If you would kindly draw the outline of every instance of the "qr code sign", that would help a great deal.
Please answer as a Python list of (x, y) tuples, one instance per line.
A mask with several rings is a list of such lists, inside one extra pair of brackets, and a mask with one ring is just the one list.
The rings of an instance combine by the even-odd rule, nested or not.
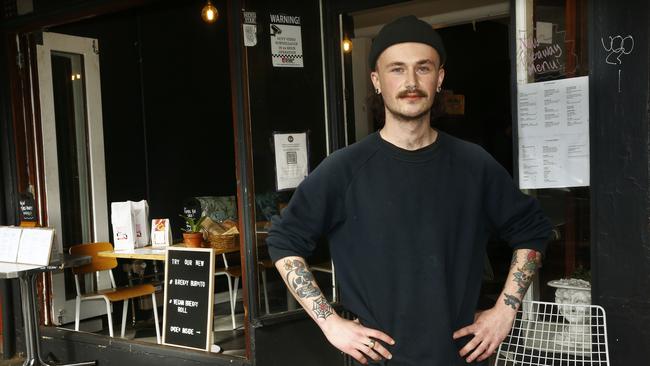
[(287, 152), (286, 155), (287, 164), (297, 164), (297, 153), (295, 152)]

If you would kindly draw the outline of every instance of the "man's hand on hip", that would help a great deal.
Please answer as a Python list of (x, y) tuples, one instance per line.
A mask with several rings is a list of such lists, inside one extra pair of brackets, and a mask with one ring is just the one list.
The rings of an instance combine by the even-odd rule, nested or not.
[(362, 364), (367, 364), (367, 357), (376, 361), (393, 358), (391, 354), (386, 348), (384, 344), (394, 345), (395, 343), (391, 337), (380, 331), (365, 327), (356, 320), (353, 321), (345, 319), (337, 315), (334, 315), (327, 318), (327, 320), (321, 320), (317, 322), (330, 343), (338, 349), (352, 357)]
[(496, 350), (505, 337), (509, 334), (516, 314), (512, 309), (498, 305), (490, 309), (476, 314), (474, 323), (454, 332), (453, 338), (458, 339), (473, 334), (473, 338), (461, 349), (459, 353), (461, 357), (466, 357), (466, 362), (482, 361), (490, 357)]
[(340, 350), (348, 354), (364, 365), (368, 362), (366, 356), (378, 361), (383, 358), (390, 359), (392, 356), (385, 347), (383, 343), (392, 345), (395, 343), (392, 338), (380, 331), (364, 327), (357, 321), (352, 321), (342, 318), (336, 313), (322, 293), (304, 258), (293, 256), (276, 261), (275, 265), (290, 291), (301, 305), (320, 327), (330, 343)]
[(542, 254), (532, 249), (516, 249), (513, 254), (509, 273), (503, 290), (495, 306), (488, 310), (476, 314), (474, 323), (454, 332), (453, 338), (458, 339), (470, 335), (474, 336), (460, 351), (461, 357), (467, 357), (467, 362), (482, 361), (490, 357), (510, 331), (517, 312), (537, 270), (541, 264)]

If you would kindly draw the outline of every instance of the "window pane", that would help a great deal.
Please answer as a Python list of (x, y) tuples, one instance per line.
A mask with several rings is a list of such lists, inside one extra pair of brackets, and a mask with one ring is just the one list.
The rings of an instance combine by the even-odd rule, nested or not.
[[(519, 84), (556, 80), (588, 75), (587, 30), (587, 0), (523, 0), (517, 2), (517, 79)], [(563, 188), (527, 190), (529, 194), (536, 196), (555, 227), (556, 237), (549, 245), (545, 259), (539, 275), (541, 300), (554, 301), (555, 288), (547, 286), (548, 281), (563, 278), (574, 277), (590, 280), (590, 187), (570, 187)]]

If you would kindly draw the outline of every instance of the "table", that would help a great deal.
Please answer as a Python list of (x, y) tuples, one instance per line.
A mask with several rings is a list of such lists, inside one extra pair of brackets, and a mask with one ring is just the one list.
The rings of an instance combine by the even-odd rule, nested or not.
[[(146, 247), (123, 250), (104, 251), (96, 253), (99, 257), (110, 258), (152, 260), (153, 262), (154, 279), (158, 280), (158, 261), (164, 261), (166, 257), (166, 246), (144, 246)], [(240, 249), (238, 245), (237, 247), (225, 249), (213, 249), (215, 255), (223, 255), (228, 253), (239, 252)], [(265, 246), (265, 239), (269, 232), (257, 231), (258, 248)], [(184, 242), (172, 245), (174, 247), (185, 247)], [(133, 324), (135, 324), (135, 311), (131, 311), (133, 315), (132, 320)], [(129, 284), (132, 280), (131, 275), (129, 271), (128, 274)], [(224, 263), (227, 269), (227, 262), (224, 255)], [(133, 307), (135, 303), (131, 302), (131, 306)]]
[[(35, 283), (37, 275), (41, 273), (84, 265), (91, 262), (91, 256), (68, 255), (64, 255), (62, 259), (47, 266), (23, 264), (0, 262), (0, 279), (19, 279), (21, 294), (21, 304), (25, 325), (26, 359), (22, 366), (37, 366), (41, 365), (50, 366), (41, 358), (40, 351), (40, 339), (38, 321), (38, 311), (36, 289)], [(96, 361), (91, 361), (87, 362), (75, 363), (61, 365), (65, 366), (96, 365)]]
[[(140, 248), (129, 249), (123, 250), (103, 251), (97, 253), (98, 257), (141, 260), (149, 260), (153, 261), (153, 266), (154, 280), (159, 282), (159, 276), (158, 261), (165, 261), (167, 248), (168, 247), (162, 246), (155, 247), (151, 246), (147, 246)], [(215, 255), (220, 255), (239, 251), (239, 247), (224, 249), (214, 249)], [(135, 304), (132, 300), (130, 304), (132, 308), (132, 324), (135, 325)], [(127, 271), (127, 274), (129, 285), (133, 285), (133, 280), (131, 271)], [(173, 244), (172, 247), (185, 247), (185, 243)]]
[[(103, 251), (97, 253), (97, 257), (141, 260), (149, 260), (153, 261), (153, 271), (154, 281), (159, 281), (159, 276), (158, 261), (164, 261), (166, 255), (167, 247), (163, 246), (154, 247), (152, 246), (146, 246), (146, 247), (123, 250)], [(215, 249), (215, 254), (222, 254), (239, 251), (238, 247), (230, 249)], [(132, 309), (132, 315), (131, 319), (132, 325), (136, 325), (135, 312), (135, 302), (131, 300), (130, 305)], [(129, 285), (133, 285), (133, 277), (131, 271), (128, 269), (127, 274)], [(175, 247), (186, 247), (182, 242), (171, 246)]]
[[(166, 250), (167, 246), (153, 246), (149, 245), (144, 247), (125, 250), (102, 251), (97, 254), (100, 257), (130, 259), (135, 259), (159, 261), (164, 261), (165, 259)], [(256, 231), (258, 247), (264, 247), (268, 233), (268, 231)], [(215, 255), (225, 254), (239, 251), (241, 247), (237, 246), (236, 247), (227, 249), (214, 249)], [(179, 243), (171, 245), (175, 247), (185, 247), (185, 243)]]
[[(166, 247), (160, 247), (146, 246), (146, 247), (124, 250), (103, 251), (96, 254), (100, 257), (128, 259), (155, 260), (153, 261), (165, 261)], [(239, 247), (226, 249), (214, 249), (215, 255), (217, 255), (239, 251)], [(181, 243), (173, 245), (175, 247), (184, 247), (185, 245)]]

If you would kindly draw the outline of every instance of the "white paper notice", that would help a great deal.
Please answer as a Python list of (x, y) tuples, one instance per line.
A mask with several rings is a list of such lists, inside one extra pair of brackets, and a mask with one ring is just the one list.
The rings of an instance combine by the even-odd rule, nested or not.
[(20, 245), (17, 258), (18, 263), (41, 265), (49, 265), (50, 255), (54, 234), (54, 229), (23, 229), (23, 230), (20, 240)]
[(274, 67), (303, 67), (303, 56), (301, 34), (301, 18), (298, 16), (292, 16), (280, 14), (270, 14), (270, 29), (271, 45), (272, 63)]
[(244, 45), (247, 47), (251, 47), (256, 45), (257, 43), (257, 26), (254, 24), (244, 24), (242, 25), (244, 37)]
[(22, 230), (21, 228), (9, 227), (0, 227), (0, 262), (16, 262)]
[(589, 166), (589, 111), (588, 76), (561, 80), (518, 85), (519, 159), (519, 180), (521, 189), (552, 188), (586, 186), (590, 185)]
[(553, 23), (545, 22), (536, 22), (536, 33), (537, 41), (541, 44), (553, 44)]
[(277, 185), (277, 190), (291, 189), (297, 187), (308, 174), (307, 133), (296, 133), (294, 134), (274, 134), (274, 138)]

